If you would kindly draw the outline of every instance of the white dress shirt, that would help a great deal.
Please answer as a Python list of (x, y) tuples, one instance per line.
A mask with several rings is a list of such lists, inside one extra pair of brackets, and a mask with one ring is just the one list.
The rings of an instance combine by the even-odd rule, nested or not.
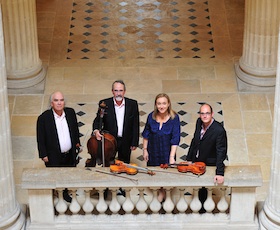
[(60, 116), (53, 111), (54, 116), (55, 120), (56, 127), (58, 135), (61, 152), (67, 152), (70, 150), (72, 146), (71, 142), (70, 133), (66, 118), (65, 116), (65, 112), (63, 110), (63, 114)]
[(114, 104), (116, 116), (118, 131), (118, 137), (122, 137), (123, 131), (124, 118), (125, 110), (125, 100), (124, 98), (121, 104), (122, 105), (118, 105), (115, 100), (114, 98)]

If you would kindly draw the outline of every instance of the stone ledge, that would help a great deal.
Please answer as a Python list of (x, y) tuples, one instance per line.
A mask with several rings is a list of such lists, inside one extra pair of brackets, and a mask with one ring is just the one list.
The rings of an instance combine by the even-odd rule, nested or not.
[[(178, 172), (177, 169), (170, 169), (164, 170), (164, 173), (156, 171), (156, 175), (151, 176), (143, 172), (139, 172), (135, 175), (120, 174), (126, 178), (111, 175), (105, 174), (95, 171), (96, 168), (89, 168), (89, 170), (81, 168), (40, 168), (24, 169), (22, 177), (22, 189), (51, 189), (68, 187), (69, 188), (81, 188), (104, 187), (119, 188), (121, 183), (122, 187), (184, 187), (188, 186), (197, 187), (203, 186), (208, 187), (216, 186), (213, 181), (213, 178), (215, 174), (215, 167), (207, 167), (204, 175), (199, 176), (199, 177), (190, 173), (179, 173), (175, 174), (167, 173), (165, 172)], [(256, 165), (245, 165), (243, 166), (226, 166), (225, 175), (225, 181), (223, 186), (234, 187), (258, 187), (262, 185), (262, 178), (260, 166)], [(98, 169), (109, 173), (109, 168), (98, 168)], [(157, 170), (162, 170), (158, 167), (149, 167), (150, 170), (156, 169)], [(127, 178), (138, 179), (138, 183)]]

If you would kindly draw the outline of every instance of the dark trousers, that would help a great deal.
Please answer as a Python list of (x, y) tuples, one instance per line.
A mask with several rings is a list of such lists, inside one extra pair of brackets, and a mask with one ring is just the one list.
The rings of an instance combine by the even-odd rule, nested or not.
[(123, 139), (122, 137), (118, 137), (117, 140), (117, 148), (118, 156), (118, 160), (123, 161), (125, 163), (130, 163), (131, 150), (130, 148), (128, 149), (123, 148)]
[(202, 204), (202, 208), (200, 209), (199, 213), (205, 213), (206, 211), (203, 206), (203, 205), (207, 198), (208, 192), (206, 188), (205, 187), (201, 187), (203, 188), (199, 189), (198, 196), (199, 196), (199, 200), (200, 200)]

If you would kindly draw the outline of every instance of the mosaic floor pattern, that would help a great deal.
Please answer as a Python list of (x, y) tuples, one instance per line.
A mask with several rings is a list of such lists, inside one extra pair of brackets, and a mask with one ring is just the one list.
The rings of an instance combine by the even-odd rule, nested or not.
[(73, 0), (73, 5), (72, 14), (69, 31), (69, 37), (67, 54), (66, 59), (122, 59), (131, 58), (135, 59), (148, 58), (215, 58), (215, 54), (214, 49), (208, 5), (208, 1), (202, 0), (175, 0), (171, 1), (161, 0), (141, 0), (137, 1), (125, 0), (111, 0), (103, 1), (99, 0), (95, 1), (91, 0)]
[[(199, 110), (201, 104), (206, 103), (202, 101), (200, 102), (193, 102), (180, 102), (172, 103), (172, 108), (179, 114), (181, 125), (181, 137), (180, 144), (177, 150), (177, 161), (183, 161), (186, 159), (186, 155), (194, 132), (195, 123), (198, 116), (197, 113)], [(80, 134), (80, 139), (84, 148), (83, 154), (82, 158), (90, 158), (90, 154), (87, 154), (86, 143), (89, 138), (91, 134), (92, 128), (92, 122), (95, 117), (97, 110), (97, 104), (91, 104), (80, 103), (71, 105), (75, 110), (78, 118)], [(142, 151), (142, 140), (141, 134), (144, 128), (148, 114), (153, 110), (153, 103), (139, 103), (140, 123), (140, 135), (139, 146), (136, 151), (132, 152), (131, 162), (135, 163), (142, 166), (145, 166), (145, 162), (143, 162)], [(213, 108), (214, 112), (214, 118), (223, 124), (223, 117), (222, 106), (221, 102), (206, 102), (210, 103)]]

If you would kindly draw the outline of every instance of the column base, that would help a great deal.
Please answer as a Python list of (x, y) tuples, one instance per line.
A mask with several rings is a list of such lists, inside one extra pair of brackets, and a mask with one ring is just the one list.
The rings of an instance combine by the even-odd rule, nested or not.
[(262, 209), (259, 214), (259, 222), (260, 230), (273, 230), (280, 229), (280, 218), (279, 213), (275, 213), (276, 210), (271, 210), (270, 207), (269, 208), (266, 202), (265, 202)]
[[(23, 80), (9, 81), (9, 78), (7, 81), (8, 87), (7, 92), (8, 90), (8, 94), (42, 94), (44, 93), (45, 85), (45, 79), (47, 71), (47, 67), (42, 67), (42, 69), (40, 73), (36, 77), (35, 84), (31, 86), (26, 87), (26, 82), (27, 84), (27, 85), (31, 85), (30, 82), (32, 82), (32, 79), (28, 79), (28, 83)], [(40, 80), (37, 84), (36, 80), (37, 80), (40, 79)], [(21, 84), (21, 88), (20, 86)]]
[(15, 210), (10, 214), (12, 215), (7, 218), (3, 219), (1, 219), (0, 225), (0, 229), (15, 229), (22, 230), (26, 229), (25, 222), (26, 224), (26, 220), (27, 206), (25, 205), (21, 205), (17, 204), (17, 206)]
[(250, 74), (244, 72), (240, 67), (239, 62), (235, 62), (235, 71), (237, 79), (238, 90), (241, 92), (274, 92), (275, 90), (276, 80), (276, 76), (262, 76), (248, 75)]
[(45, 85), (45, 79), (42, 79), (44, 80), (39, 83), (31, 87), (23, 88), (12, 89), (8, 88), (8, 94), (42, 94), (44, 93)]

